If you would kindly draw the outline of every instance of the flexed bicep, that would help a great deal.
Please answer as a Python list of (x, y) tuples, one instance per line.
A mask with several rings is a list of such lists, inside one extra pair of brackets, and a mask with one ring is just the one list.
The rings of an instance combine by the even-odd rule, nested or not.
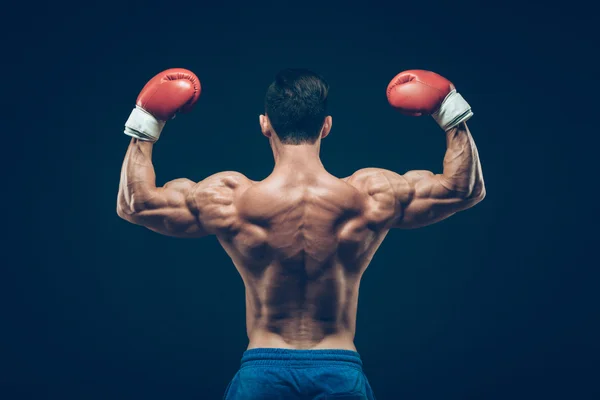
[(125, 202), (119, 208), (119, 215), (130, 222), (143, 226), (158, 233), (169, 236), (182, 237), (200, 237), (207, 234), (199, 222), (197, 209), (194, 199), (194, 194), (198, 184), (188, 179), (177, 179), (160, 187), (144, 192), (144, 197)]
[(427, 225), (442, 220), (459, 211), (470, 207), (482, 200), (485, 196), (485, 187), (477, 148), (466, 123), (473, 114), (471, 107), (457, 91), (451, 81), (433, 72), (421, 70), (409, 70), (398, 74), (389, 84), (387, 94), (389, 104), (406, 115), (431, 115), (446, 133), (447, 147), (443, 164), (443, 173), (438, 175), (425, 171), (412, 171), (401, 176), (393, 173), (387, 173), (398, 199), (398, 218), (395, 226), (409, 228)]
[(471, 197), (458, 190), (441, 174), (436, 175), (429, 171), (410, 171), (403, 175), (388, 172), (387, 175), (393, 187), (397, 201), (398, 215), (393, 227), (408, 229), (426, 226), (443, 220), (458, 212), (468, 208), (480, 201), (480, 197)]
[(136, 203), (135, 210), (128, 213), (123, 207), (120, 214), (124, 219), (162, 234), (170, 236), (195, 238), (213, 234), (224, 233), (235, 228), (238, 215), (236, 201), (236, 197), (241, 191), (253, 182), (240, 173), (227, 171), (215, 174), (197, 183), (184, 179), (179, 179), (168, 183), (161, 188), (156, 188), (152, 193), (147, 195), (143, 203)]

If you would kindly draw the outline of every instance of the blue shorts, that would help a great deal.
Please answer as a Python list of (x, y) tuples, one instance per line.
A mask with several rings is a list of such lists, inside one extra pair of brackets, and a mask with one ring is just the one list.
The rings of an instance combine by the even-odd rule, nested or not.
[(362, 370), (362, 362), (357, 352), (346, 350), (293, 350), (274, 348), (259, 348), (245, 351), (241, 361), (241, 367), (232, 380), (226, 390), (224, 400), (273, 400), (278, 399), (301, 400), (326, 400), (330, 399), (343, 400), (376, 400), (368, 381)]

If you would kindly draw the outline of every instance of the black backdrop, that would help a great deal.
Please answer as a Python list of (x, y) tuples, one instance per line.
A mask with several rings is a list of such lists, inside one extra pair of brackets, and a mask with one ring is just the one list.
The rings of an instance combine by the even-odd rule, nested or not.
[(598, 399), (596, 360), (598, 356), (598, 272), (593, 255), (596, 182), (593, 177), (596, 108), (585, 99), (594, 84), (593, 56), (591, 12), (574, 3), (536, 7), (522, 2), (500, 6), (462, 2), (378, 2), (362, 5), (322, 3), (196, 4), (125, 2), (110, 4), (13, 4), (5, 13), (2, 117), (6, 131), (3, 164), (4, 257), (0, 279), (0, 399), (218, 399), (235, 372), (246, 345), (242, 280), (214, 238), (191, 241), (163, 237), (118, 219), (115, 209), (120, 167), (129, 139), (121, 131), (140, 89), (151, 76), (168, 67), (191, 68), (202, 80), (203, 93), (194, 112), (169, 122), (153, 154), (159, 184), (181, 176), (196, 180), (222, 170), (237, 170), (258, 181), (270, 172), (273, 156), (257, 125), (265, 90), (279, 68), (308, 67), (321, 73), (331, 82), (330, 109), (334, 122), (332, 133), (323, 143), (322, 158), (330, 172), (343, 177), (362, 167), (375, 166), (402, 172), (412, 169), (440, 170), (446, 140), (430, 118), (406, 118), (392, 111), (385, 100), (385, 86), (396, 73), (411, 68), (431, 69), (451, 79), (475, 110), (470, 126), (480, 151), (488, 193), (485, 202), (444, 222), (420, 230), (391, 232), (366, 274), (361, 289), (356, 345), (364, 360), (366, 372), (379, 399)]

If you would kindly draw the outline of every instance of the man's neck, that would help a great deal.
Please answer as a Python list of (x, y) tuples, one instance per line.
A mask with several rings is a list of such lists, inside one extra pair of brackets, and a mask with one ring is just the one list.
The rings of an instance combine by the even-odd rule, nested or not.
[(275, 170), (291, 169), (298, 170), (320, 170), (324, 168), (319, 156), (320, 144), (318, 142), (314, 144), (286, 145), (279, 143), (273, 147), (273, 151), (275, 160)]

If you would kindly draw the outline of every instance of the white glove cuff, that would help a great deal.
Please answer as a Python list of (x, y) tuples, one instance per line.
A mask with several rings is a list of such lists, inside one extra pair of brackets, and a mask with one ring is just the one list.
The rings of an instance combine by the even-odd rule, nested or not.
[(466, 121), (473, 116), (473, 113), (470, 106), (456, 90), (453, 90), (446, 96), (439, 109), (431, 115), (441, 128), (447, 131), (455, 127), (462, 122)]
[(153, 116), (142, 108), (136, 105), (125, 124), (124, 134), (128, 135), (144, 141), (149, 141), (153, 142), (157, 141), (166, 122), (158, 120)]

